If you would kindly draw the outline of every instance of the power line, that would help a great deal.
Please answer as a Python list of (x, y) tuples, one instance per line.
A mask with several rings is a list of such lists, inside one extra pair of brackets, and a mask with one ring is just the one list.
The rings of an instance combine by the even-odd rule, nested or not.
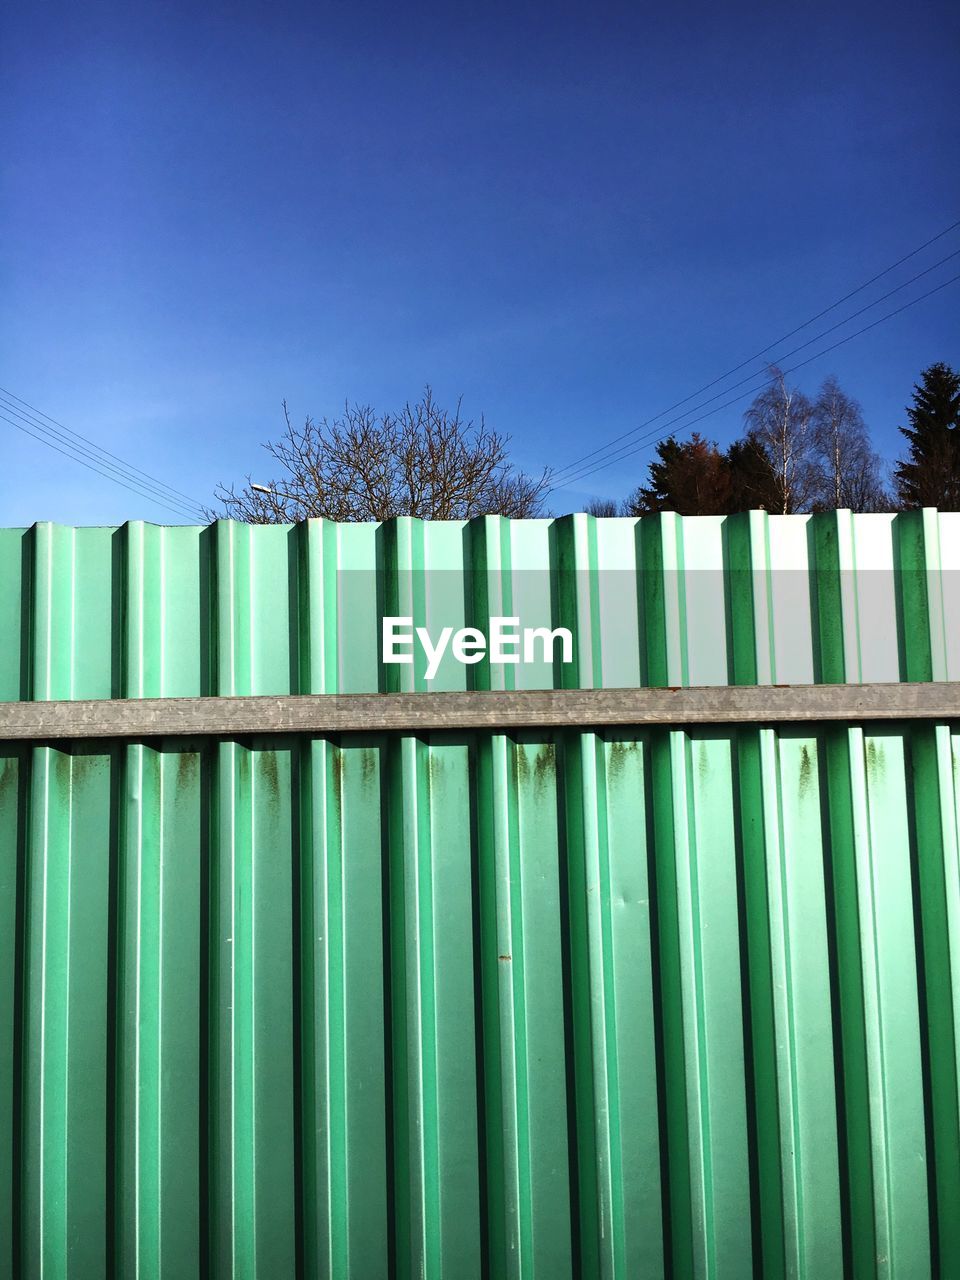
[(61, 432), (89, 445), (99, 453), (120, 463), (126, 470), (136, 472), (154, 485), (188, 501), (193, 507), (198, 505), (192, 497), (172, 487), (156, 477), (125, 461), (88, 438), (61, 423), (0, 385), (0, 394), (15, 401), (43, 419)]
[[(585, 462), (622, 441), (631, 437), (704, 393), (755, 361), (762, 358), (782, 343), (817, 321), (945, 236), (960, 227), (960, 219), (950, 225), (807, 320), (762, 349), (667, 408), (647, 419), (636, 427), (631, 428), (578, 458), (561, 470), (558, 475), (562, 477), (576, 470)], [(834, 325), (809, 341), (815, 341), (840, 325)], [(897, 288), (902, 288), (927, 272), (922, 272)], [(888, 293), (869, 306), (875, 305), (892, 294)], [(868, 307), (846, 318), (851, 319)], [(695, 412), (700, 406), (695, 406), (688, 412)], [(718, 395), (727, 394), (722, 390)]]
[[(960, 256), (960, 249), (958, 249), (856, 311), (818, 333), (811, 338), (779, 356), (777, 360), (786, 360), (893, 296), (954, 258)], [(736, 388), (753, 380), (760, 371), (756, 370), (743, 378), (688, 409), (671, 421), (674, 425), (691, 414), (699, 411)], [(574, 464), (558, 473), (559, 478), (553, 485), (566, 484), (580, 468)], [(600, 446), (581, 460), (586, 461), (598, 454), (606, 453), (617, 441), (611, 441), (608, 445)], [(648, 423), (644, 423), (616, 439), (623, 440), (635, 435)], [(647, 420), (653, 422), (656, 418)]]
[[(790, 374), (803, 367), (937, 293), (960, 279), (958, 274), (864, 326), (813, 355), (783, 371), (784, 374)], [(565, 487), (639, 452), (649, 445), (655, 445), (669, 438), (671, 431), (667, 431), (655, 439), (625, 446), (614, 455), (582, 470), (564, 482)], [(777, 379), (767, 379), (756, 386), (711, 409), (684, 425), (686, 429), (773, 384)], [(688, 414), (684, 414), (666, 425), (670, 427)], [(551, 486), (551, 491), (559, 486)]]
[[(790, 374), (888, 320), (960, 280), (960, 274), (943, 282), (927, 292), (911, 300), (867, 325), (785, 370), (783, 374)], [(641, 441), (635, 445), (625, 446), (615, 456), (602, 460), (590, 468), (585, 469), (572, 479), (579, 480), (639, 452), (648, 444), (655, 445), (668, 438), (673, 433), (668, 431), (651, 441)], [(773, 384), (777, 379), (765, 379), (757, 385), (721, 404), (685, 424), (685, 429), (746, 398)], [(673, 427), (679, 418), (665, 425)]]
[[(6, 399), (0, 398), (0, 408), (15, 416), (15, 420), (4, 414), (4, 420), (67, 457), (82, 463), (99, 474), (159, 503), (169, 510), (175, 510), (193, 520), (205, 518), (201, 504), (192, 498), (139, 468), (127, 463), (121, 458), (61, 424), (15, 395), (0, 388)], [(16, 405), (20, 403), (33, 411), (28, 414)], [(7, 399), (18, 402), (8, 404)]]
[(60, 447), (56, 444), (37, 435), (15, 420), (0, 411), (0, 417), (19, 430), (90, 470), (128, 489), (141, 497), (145, 497), (159, 505), (163, 506), (181, 516), (185, 514), (183, 510), (172, 506), (153, 493), (136, 488), (115, 476), (111, 475), (92, 464)]
[[(135, 490), (153, 499), (157, 499), (171, 510), (175, 509), (193, 520), (197, 518), (199, 507), (180, 500), (174, 493), (167, 493), (150, 482), (139, 479), (132, 469), (126, 469), (113, 463), (82, 445), (76, 444), (51, 430), (32, 416), (26, 414), (0, 399), (0, 408), (14, 414), (17, 421), (5, 417), (13, 425), (25, 424), (34, 430), (26, 432), (42, 443), (49, 444), (51, 439), (59, 443), (57, 451), (78, 461), (84, 457), (96, 465), (100, 474), (109, 479), (120, 479), (135, 486)], [(43, 436), (37, 435), (36, 430), (43, 432)]]

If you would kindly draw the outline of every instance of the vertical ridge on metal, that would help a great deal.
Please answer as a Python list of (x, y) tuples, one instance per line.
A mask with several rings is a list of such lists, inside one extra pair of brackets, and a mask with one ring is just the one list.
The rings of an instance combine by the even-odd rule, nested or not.
[[(310, 734), (0, 746), (0, 1277), (519, 1277), (910, 1277), (960, 1275), (960, 868), (957, 784), (960, 724), (936, 721), (448, 732)], [(440, 524), (165, 527), (0, 530), (0, 701), (313, 693), (960, 680), (960, 515), (924, 511), (885, 516), (658, 518)], [(504, 666), (384, 667), (379, 660), (379, 619), (395, 612), (433, 630), (510, 616), (575, 632), (575, 662)]]
[[(251, 526), (222, 521), (204, 529), (131, 523), (118, 529), (76, 529), (46, 524), (0, 532), (0, 700), (521, 688), (956, 680), (960, 670), (960, 514), (920, 511), (888, 515), (769, 516), (759, 511), (730, 517), (605, 519), (582, 516), (514, 522), (498, 517), (447, 523), (399, 519), (384, 525), (336, 525), (319, 519), (296, 526)], [(461, 666), (448, 652), (429, 684), (421, 651), (411, 667), (380, 662), (380, 619), (387, 614), (408, 616), (434, 634), (443, 626), (486, 626), (492, 616), (519, 616), (526, 626), (568, 626), (575, 637), (575, 662)]]

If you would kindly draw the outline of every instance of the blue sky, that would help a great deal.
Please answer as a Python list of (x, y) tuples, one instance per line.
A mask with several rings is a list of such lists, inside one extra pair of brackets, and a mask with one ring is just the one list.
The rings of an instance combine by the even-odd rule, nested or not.
[[(955, 4), (789, 5), (386, 5), (348, 4), (180, 5), (8, 6), (0, 30), (0, 115), (5, 143), (0, 192), (0, 385), (113, 452), (206, 503), (217, 480), (269, 474), (259, 442), (280, 432), (284, 397), (295, 417), (334, 415), (346, 399), (393, 408), (431, 382), (437, 396), (511, 435), (513, 456), (524, 468), (559, 467), (644, 421), (758, 350), (960, 217), (959, 9)], [(960, 365), (960, 283), (796, 373), (810, 392), (831, 372), (861, 401), (879, 449), (893, 457), (913, 381), (935, 359)], [(0, 421), (0, 525), (176, 520), (170, 512), (87, 471)], [(590, 495), (620, 496), (643, 478), (650, 448), (553, 496), (555, 511), (578, 509)], [(960, 247), (960, 228), (788, 344), (792, 346)], [(958, 257), (823, 342), (822, 346), (960, 271)], [(724, 444), (741, 431), (742, 403), (697, 425)]]

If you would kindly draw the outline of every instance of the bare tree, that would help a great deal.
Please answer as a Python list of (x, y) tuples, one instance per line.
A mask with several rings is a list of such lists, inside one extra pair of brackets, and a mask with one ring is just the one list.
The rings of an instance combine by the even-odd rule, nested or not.
[(769, 366), (770, 383), (757, 396), (744, 415), (750, 437), (755, 440), (769, 460), (776, 480), (776, 512), (786, 514), (808, 510), (817, 497), (822, 486), (822, 478), (815, 454), (812, 426), (813, 407), (808, 397), (796, 388), (788, 386), (783, 371), (775, 366)]
[(811, 423), (813, 444), (821, 475), (821, 492), (816, 505), (830, 509), (848, 508), (854, 511), (881, 511), (890, 509), (890, 498), (884, 485), (882, 460), (872, 447), (859, 403), (842, 390), (836, 377), (832, 375), (824, 381), (812, 408)]
[(613, 499), (593, 498), (586, 504), (585, 512), (598, 518), (611, 517), (616, 517), (622, 514), (621, 504)]
[(262, 446), (281, 469), (281, 478), (255, 485), (248, 474), (246, 486), (219, 485), (214, 496), (220, 507), (206, 512), (212, 518), (224, 516), (252, 523), (285, 523), (320, 516), (339, 521), (382, 521), (402, 514), (427, 519), (465, 519), (487, 513), (526, 518), (540, 513), (549, 482), (549, 470), (536, 479), (514, 468), (508, 460), (508, 438), (461, 416), (460, 402), (452, 415), (436, 404), (428, 386), (420, 400), (396, 413), (377, 414), (371, 407), (346, 405), (342, 417), (317, 423), (308, 417), (302, 427), (294, 427), (284, 401), (285, 431), (281, 437)]

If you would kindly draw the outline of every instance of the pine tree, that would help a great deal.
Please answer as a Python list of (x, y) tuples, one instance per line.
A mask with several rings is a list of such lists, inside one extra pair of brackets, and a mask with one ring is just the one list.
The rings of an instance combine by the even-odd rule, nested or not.
[(960, 375), (944, 363), (936, 363), (923, 371), (920, 384), (914, 386), (913, 405), (906, 410), (910, 426), (898, 428), (909, 442), (908, 457), (899, 461), (895, 473), (896, 488), (901, 505), (906, 508), (937, 507), (942, 510), (960, 510)]
[(754, 432), (748, 432), (745, 436), (733, 442), (727, 451), (726, 460), (731, 478), (730, 512), (736, 512), (759, 509), (774, 513), (782, 510), (782, 494), (778, 478), (763, 442)]
[(714, 443), (707, 441), (694, 432), (689, 441), (681, 442), (671, 437), (657, 444), (658, 461), (649, 463), (649, 484), (638, 488), (625, 504), (625, 512), (633, 516), (647, 512), (674, 511), (682, 515), (705, 515), (724, 514), (730, 509), (731, 481), (725, 458)]
[(657, 444), (657, 459), (649, 463), (647, 484), (639, 487), (623, 504), (622, 514), (637, 515), (649, 512), (673, 511), (683, 515), (721, 515), (759, 508), (774, 512), (781, 510), (782, 496), (778, 477), (762, 440), (752, 432), (734, 442), (724, 454), (715, 444), (694, 433), (688, 441), (681, 442), (671, 437)]

